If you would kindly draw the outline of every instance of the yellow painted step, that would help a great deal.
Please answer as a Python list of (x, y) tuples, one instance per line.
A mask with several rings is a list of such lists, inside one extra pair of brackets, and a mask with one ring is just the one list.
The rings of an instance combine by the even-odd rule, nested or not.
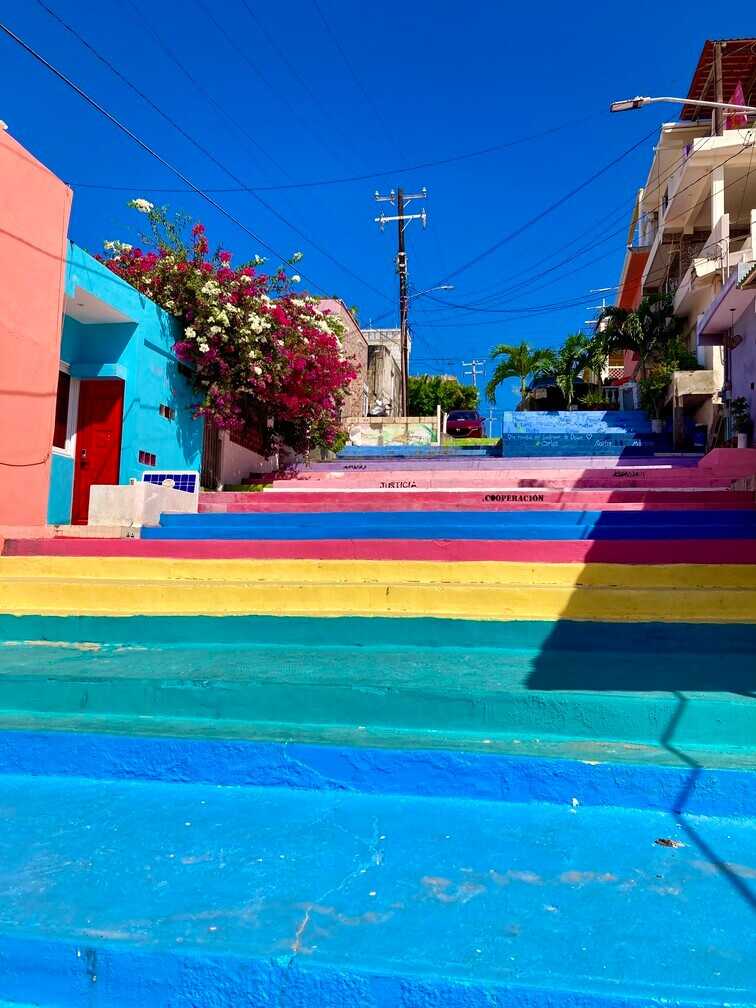
[(675, 565), (635, 565), (590, 563), (456, 562), (372, 560), (204, 559), (18, 556), (0, 558), (0, 581), (45, 578), (70, 580), (171, 581), (261, 584), (318, 584), (461, 585), (662, 588), (721, 588), (756, 589), (756, 565), (679, 564)]
[(326, 617), (360, 615), (512, 620), (582, 620), (692, 622), (756, 622), (756, 569), (745, 565), (677, 565), (661, 566), (411, 562), (399, 564), (387, 561), (185, 561), (145, 559), (17, 558), (0, 559), (0, 611), (15, 614), (98, 615), (306, 615)]

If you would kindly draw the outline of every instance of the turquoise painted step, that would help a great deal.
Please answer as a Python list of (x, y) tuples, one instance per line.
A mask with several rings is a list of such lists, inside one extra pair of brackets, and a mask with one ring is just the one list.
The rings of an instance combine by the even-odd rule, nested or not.
[[(602, 752), (612, 758), (640, 758), (674, 765), (693, 752), (701, 764), (725, 766), (738, 749), (740, 764), (756, 766), (756, 701), (752, 694), (751, 656), (756, 645), (756, 627), (645, 626), (621, 628), (608, 624), (507, 624), (497, 640), (446, 642), (442, 620), (434, 644), (424, 639), (423, 621), (384, 621), (386, 638), (379, 640), (380, 627), (361, 635), (360, 628), (371, 621), (329, 620), (326, 641), (307, 636), (305, 620), (280, 620), (275, 641), (267, 640), (269, 621), (245, 621), (247, 643), (177, 645), (137, 642), (77, 647), (63, 641), (45, 646), (16, 643), (0, 647), (0, 726), (168, 734), (204, 734), (219, 737), (447, 747), (491, 751), (526, 751), (588, 757)], [(179, 638), (188, 620), (173, 619), (174, 636)], [(218, 635), (228, 634), (227, 620), (219, 620)], [(122, 633), (121, 620), (112, 620), (111, 633)]]
[(436, 1006), (446, 1008), (700, 1008), (725, 1004), (738, 1008), (756, 1003), (753, 866), (756, 862), (756, 831), (752, 820), (581, 804), (579, 795), (558, 805), (309, 790), (0, 776), (0, 867), (5, 884), (0, 929), (0, 980), (5, 998), (58, 1008), (136, 1008), (169, 1004), (174, 1008), (238, 1008), (244, 1005), (284, 1005), (288, 1008), (380, 1008)]

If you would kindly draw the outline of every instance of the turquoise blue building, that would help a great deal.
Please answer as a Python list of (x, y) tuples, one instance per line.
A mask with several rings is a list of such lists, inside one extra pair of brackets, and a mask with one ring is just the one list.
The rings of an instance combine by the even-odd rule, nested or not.
[(76, 245), (69, 241), (60, 354), (60, 368), (47, 521), (52, 524), (86, 523), (90, 485), (124, 483), (151, 470), (199, 470), (201, 461), (203, 421), (192, 417), (192, 405), (196, 400), (188, 370), (175, 358), (172, 348), (180, 332), (175, 319)]

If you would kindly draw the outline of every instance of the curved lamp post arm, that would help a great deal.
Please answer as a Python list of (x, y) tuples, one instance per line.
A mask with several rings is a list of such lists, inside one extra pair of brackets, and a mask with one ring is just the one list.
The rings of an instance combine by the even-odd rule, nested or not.
[(655, 97), (637, 96), (631, 99), (616, 101), (610, 104), (610, 112), (618, 112), (631, 110), (657, 103), (673, 103), (685, 105), (687, 104), (709, 108), (726, 110), (732, 112), (740, 112), (752, 114), (756, 114), (756, 107), (736, 104), (729, 102), (716, 102), (666, 96)]

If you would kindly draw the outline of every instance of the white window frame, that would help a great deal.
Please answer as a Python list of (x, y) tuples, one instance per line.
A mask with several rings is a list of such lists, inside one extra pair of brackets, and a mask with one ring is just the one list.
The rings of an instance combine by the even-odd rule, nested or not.
[[(70, 377), (65, 449), (52, 445), (52, 454), (68, 458), (75, 459), (76, 443), (76, 431), (79, 395), (79, 379)], [(60, 360), (58, 370), (70, 375), (70, 365), (66, 362)]]

